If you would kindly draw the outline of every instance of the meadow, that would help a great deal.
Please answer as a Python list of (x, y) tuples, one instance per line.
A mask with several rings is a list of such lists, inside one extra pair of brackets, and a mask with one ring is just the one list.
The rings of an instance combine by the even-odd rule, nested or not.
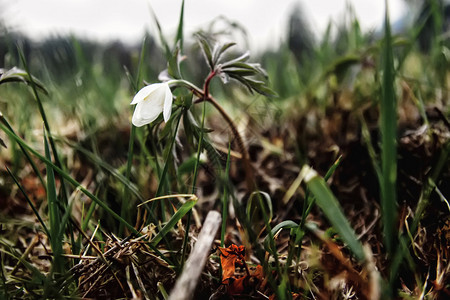
[(0, 299), (427, 299), (447, 299), (450, 295), (450, 202), (450, 125), (449, 121), (450, 47), (444, 7), (436, 0), (423, 7), (414, 23), (400, 32), (392, 32), (388, 12), (381, 31), (363, 32), (351, 8), (341, 24), (330, 24), (322, 37), (314, 37), (302, 12), (293, 10), (284, 42), (275, 50), (248, 53), (245, 28), (225, 18), (191, 35), (184, 32), (183, 1), (177, 15), (178, 27), (176, 33), (165, 32), (154, 16), (159, 36), (146, 35), (140, 45), (124, 45), (120, 41), (102, 44), (72, 36), (61, 36), (35, 42), (0, 25)]

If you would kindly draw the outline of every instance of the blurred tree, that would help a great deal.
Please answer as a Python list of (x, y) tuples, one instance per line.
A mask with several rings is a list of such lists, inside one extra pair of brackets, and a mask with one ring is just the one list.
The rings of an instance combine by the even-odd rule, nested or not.
[(289, 19), (288, 38), (288, 44), (289, 48), (295, 56), (298, 62), (301, 62), (302, 60), (310, 58), (314, 54), (315, 42), (314, 35), (311, 30), (307, 19), (299, 3), (294, 8), (291, 14)]

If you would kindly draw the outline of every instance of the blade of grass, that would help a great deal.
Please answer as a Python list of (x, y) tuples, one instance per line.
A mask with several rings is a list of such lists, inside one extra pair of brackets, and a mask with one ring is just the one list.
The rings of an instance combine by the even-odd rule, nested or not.
[[(128, 154), (126, 168), (126, 173), (125, 178), (130, 182), (132, 164), (133, 160), (134, 150), (135, 137), (136, 133), (136, 127), (131, 123), (131, 128), (128, 149)], [(122, 191), (121, 217), (126, 220), (130, 219), (129, 205), (130, 201), (129, 189), (124, 186), (123, 193)], [(146, 40), (144, 36), (141, 48), (136, 79), (135, 85), (135, 92), (138, 92), (139, 83), (141, 79), (141, 73), (146, 47)], [(118, 235), (122, 235), (124, 228), (123, 224), (120, 224)]]
[[(202, 150), (204, 135), (204, 128), (206, 116), (206, 101), (204, 101), (202, 108), (202, 119), (201, 123), (199, 141), (198, 139), (197, 157), (195, 163), (193, 175), (192, 189), (191, 194), (195, 194), (198, 171), (200, 164), (200, 158)], [(181, 261), (180, 265), (182, 270), (186, 257), (186, 253), (189, 234), (189, 230), (191, 221), (191, 212), (189, 212), (187, 216), (186, 229), (183, 245)]]
[[(38, 85), (34, 80), (29, 69), (29, 67), (24, 55), (23, 49), (18, 45), (17, 46), (18, 52), (23, 65), (27, 73), (29, 78), (29, 82), (33, 92), (34, 97), (37, 103), (40, 114), (43, 121), (45, 130), (48, 135), (48, 140), (49, 140), (53, 155), (56, 166), (62, 170), (63, 170), (63, 166), (59, 157), (57, 149), (51, 132), (49, 123), (41, 100), (37, 89)], [(62, 199), (64, 205), (68, 205), (68, 197), (66, 187), (63, 178), (60, 183), (60, 195)], [(79, 250), (76, 243), (70, 223), (69, 226), (69, 231), (71, 232), (70, 239), (71, 237), (72, 253), (77, 254)]]
[(163, 48), (165, 52), (166, 57), (170, 56), (171, 54), (170, 48), (166, 40), (162, 31), (162, 29), (156, 14), (150, 4), (149, 3), (149, 7), (150, 13), (155, 22), (155, 24), (157, 28), (160, 40), (162, 44)]
[[(286, 299), (287, 295), (290, 295), (290, 287), (288, 275), (287, 273), (282, 271), (279, 260), (274, 237), (270, 223), (272, 214), (273, 216), (270, 197), (266, 193), (260, 192), (255, 192), (252, 194), (258, 196), (259, 204), (268, 236), (268, 242), (269, 246), (268, 249), (271, 253), (275, 261), (275, 267), (282, 281), (277, 285), (273, 286), (277, 296), (277, 299)], [(269, 271), (269, 267), (268, 263), (264, 263), (264, 267), (266, 274), (270, 274), (266, 271)], [(272, 281), (269, 275), (269, 282), (273, 285), (273, 279)], [(266, 204), (270, 210), (269, 213), (266, 209)], [(263, 200), (262, 196), (264, 196), (266, 200)], [(269, 197), (269, 199), (266, 198)]]
[[(191, 210), (198, 200), (198, 199), (195, 195), (191, 195), (193, 196), (185, 202), (169, 220), (167, 223), (158, 233), (152, 240), (150, 243), (152, 247), (156, 247), (157, 245), (168, 232), (173, 229), (179, 220)], [(186, 229), (186, 232), (188, 232), (188, 229)]]
[[(294, 229), (298, 227), (298, 224), (291, 220), (285, 220), (273, 227), (271, 231), (272, 231), (272, 235), (275, 236), (279, 230), (284, 229)], [(267, 248), (268, 246), (268, 241), (269, 235), (267, 235), (264, 240), (264, 243)]]
[(378, 157), (375, 150), (370, 137), (370, 133), (368, 128), (367, 123), (362, 115), (360, 113), (359, 118), (361, 126), (361, 133), (363, 141), (365, 144), (369, 155), (371, 160), (372, 166), (375, 172), (380, 183), (382, 182), (382, 172), (379, 163)]
[[(437, 162), (424, 186), (415, 211), (413, 221), (410, 227), (410, 235), (415, 236), (420, 221), (426, 208), (429, 204), (429, 198), (435, 183), (447, 162), (450, 151), (450, 143), (449, 141), (442, 151)], [(392, 293), (398, 274), (401, 263), (404, 261), (404, 257), (409, 257), (410, 240), (406, 235), (402, 235), (399, 240), (401, 247), (398, 248), (393, 258), (390, 270), (390, 279), (388, 283), (388, 287), (385, 293)]]
[(90, 151), (82, 147), (75, 143), (69, 141), (65, 139), (58, 139), (62, 142), (86, 156), (88, 159), (95, 163), (95, 165), (106, 171), (111, 175), (118, 180), (125, 186), (127, 190), (133, 193), (133, 195), (139, 199), (139, 201), (144, 202), (145, 199), (136, 186), (116, 169), (112, 166)]
[(181, 52), (183, 49), (183, 45), (184, 43), (183, 38), (183, 34), (184, 16), (184, 6), (185, 2), (186, 1), (182, 0), (181, 9), (178, 27), (177, 30), (177, 32), (175, 40), (175, 45), (178, 44), (180, 48)]
[(81, 227), (83, 231), (86, 231), (87, 226), (88, 226), (92, 216), (95, 210), (96, 204), (95, 202), (92, 202), (88, 209), (87, 213), (86, 214), (82, 220), (82, 225)]
[[(62, 169), (62, 164), (60, 159), (58, 153), (56, 146), (54, 142), (52, 133), (51, 132), (49, 123), (41, 100), (39, 94), (37, 90), (37, 86), (33, 79), (26, 60), (25, 59), (23, 51), (21, 47), (17, 46), (20, 58), (29, 77), (30, 86), (31, 86), (35, 100), (36, 100), (40, 114), (44, 124), (44, 127), (48, 135), (49, 140), (52, 151), (54, 157), (55, 163), (58, 167)], [(67, 195), (65, 189), (64, 181), (61, 181), (61, 185), (62, 195), (66, 204), (67, 204)]]
[(66, 180), (75, 187), (79, 189), (88, 197), (95, 202), (114, 218), (119, 222), (123, 222), (126, 227), (130, 229), (133, 233), (137, 233), (133, 226), (128, 223), (124, 220), (116, 213), (110, 208), (102, 201), (82, 186), (79, 182), (74, 179), (66, 172), (57, 166), (52, 162), (45, 157), (40, 154), (35, 150), (31, 147), (23, 140), (18, 136), (12, 132), (2, 124), (0, 124), (0, 128), (11, 138), (16, 142), (21, 145), (26, 149), (33, 155), (43, 162), (47, 164), (55, 171), (59, 174)]
[(163, 169), (160, 177), (160, 181), (155, 197), (158, 197), (162, 195), (164, 185), (167, 179), (168, 178), (166, 178), (169, 165), (169, 160), (172, 153), (178, 131), (179, 126), (183, 113), (180, 113), (177, 120), (176, 119), (176, 124), (175, 131), (174, 131), (172, 139), (169, 145), (169, 149), (166, 153), (164, 168)]
[(31, 200), (29, 198), (26, 192), (23, 187), (19, 182), (15, 175), (11, 172), (9, 168), (6, 165), (6, 170), (20, 190), (28, 203), (36, 216), (43, 229), (47, 236), (51, 236), (49, 231), (43, 220), (40, 215), (38, 211)]
[[(290, 266), (295, 253), (296, 252), (297, 262), (297, 265), (300, 259), (301, 253), (301, 246), (305, 232), (306, 219), (315, 203), (315, 198), (311, 197), (309, 189), (306, 189), (305, 196), (304, 204), (302, 210), (302, 215), (301, 220), (296, 229), (294, 235), (294, 239), (291, 243), (286, 263), (286, 271)], [(340, 164), (342, 160), (342, 156), (339, 156), (333, 164), (328, 170), (324, 177), (325, 183), (332, 176), (337, 168)], [(296, 181), (298, 181), (297, 188), (299, 187), (303, 178), (304, 174), (300, 173)], [(298, 249), (299, 250), (295, 251), (295, 246), (296, 248), (298, 244)]]
[[(168, 66), (167, 64), (169, 76), (170, 75), (175, 78), (181, 78), (181, 74), (178, 63), (178, 55), (179, 49), (177, 49), (177, 45), (176, 44), (173, 50), (173, 54), (162, 31), (162, 29), (157, 17), (151, 6), (149, 4), (149, 7), (150, 13), (155, 21), (155, 22), (159, 37), (163, 47), (165, 56), (167, 60), (168, 64)], [(184, 16), (184, 9), (182, 9), (182, 12)], [(183, 8), (184, 6), (184, 0), (183, 2)]]
[[(45, 190), (47, 189), (45, 182), (41, 173), (35, 163), (32, 159), (29, 154), (23, 147), (19, 145), (19, 147), (25, 156), (27, 160), (30, 164), (33, 170), (38, 177), (41, 183)], [(10, 130), (14, 133), (15, 133), (13, 129), (10, 125), (8, 121), (4, 118), (3, 114), (0, 111), (0, 121)]]
[[(62, 275), (64, 269), (64, 265), (62, 261), (62, 240), (59, 239), (59, 232), (63, 230), (61, 230), (61, 219), (60, 212), (58, 207), (58, 203), (56, 187), (55, 180), (54, 171), (50, 164), (46, 163), (47, 181), (47, 195), (48, 211), (50, 226), (50, 235), (49, 237), (52, 249), (53, 255), (53, 259), (52, 264), (51, 273), (55, 272)], [(45, 156), (49, 162), (52, 160), (51, 157), (47, 137), (45, 130), (44, 131), (44, 138)]]
[(222, 198), (222, 217), (221, 238), (221, 247), (224, 247), (224, 244), (226, 229), (228, 214), (228, 188), (227, 181), (228, 183), (230, 165), (231, 157), (231, 143), (229, 143), (225, 172), (224, 177), (224, 190)]
[(366, 259), (362, 245), (358, 240), (348, 221), (344, 215), (340, 206), (337, 200), (327, 185), (324, 179), (317, 174), (317, 172), (305, 164), (301, 171), (304, 175), (305, 181), (309, 189), (314, 196), (317, 204), (321, 209), (334, 228), (339, 234), (342, 239), (353, 253), (357, 259), (362, 262)]
[(381, 141), (381, 171), (382, 173), (380, 185), (381, 191), (381, 202), (384, 240), (387, 251), (390, 256), (395, 252), (395, 239), (397, 235), (395, 225), (397, 217), (397, 192), (396, 188), (397, 170), (397, 147), (396, 143), (397, 127), (397, 103), (394, 88), (394, 82), (395, 78), (394, 71), (393, 50), (389, 16), (388, 1), (385, 1), (386, 8), (385, 13), (384, 33), (383, 66), (382, 92), (380, 104), (380, 119)]

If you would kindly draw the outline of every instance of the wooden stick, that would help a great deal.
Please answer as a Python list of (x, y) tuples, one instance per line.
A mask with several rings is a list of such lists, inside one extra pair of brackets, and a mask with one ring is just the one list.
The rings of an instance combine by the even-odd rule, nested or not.
[(221, 224), (221, 216), (219, 212), (215, 211), (210, 211), (207, 216), (202, 229), (192, 252), (186, 262), (183, 272), (177, 281), (173, 290), (168, 300), (187, 300), (192, 299), (194, 292), (205, 264), (210, 253), (210, 250), (216, 234)]

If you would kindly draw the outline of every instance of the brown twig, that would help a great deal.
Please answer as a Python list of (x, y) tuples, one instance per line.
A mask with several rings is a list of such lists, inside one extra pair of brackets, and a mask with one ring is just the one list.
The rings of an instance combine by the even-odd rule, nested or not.
[(221, 224), (221, 216), (219, 212), (215, 211), (210, 211), (207, 216), (194, 248), (186, 263), (185, 267), (180, 277), (177, 281), (169, 299), (172, 300), (187, 300), (193, 298), (194, 292), (205, 264), (210, 253), (210, 250), (214, 240), (214, 238)]

